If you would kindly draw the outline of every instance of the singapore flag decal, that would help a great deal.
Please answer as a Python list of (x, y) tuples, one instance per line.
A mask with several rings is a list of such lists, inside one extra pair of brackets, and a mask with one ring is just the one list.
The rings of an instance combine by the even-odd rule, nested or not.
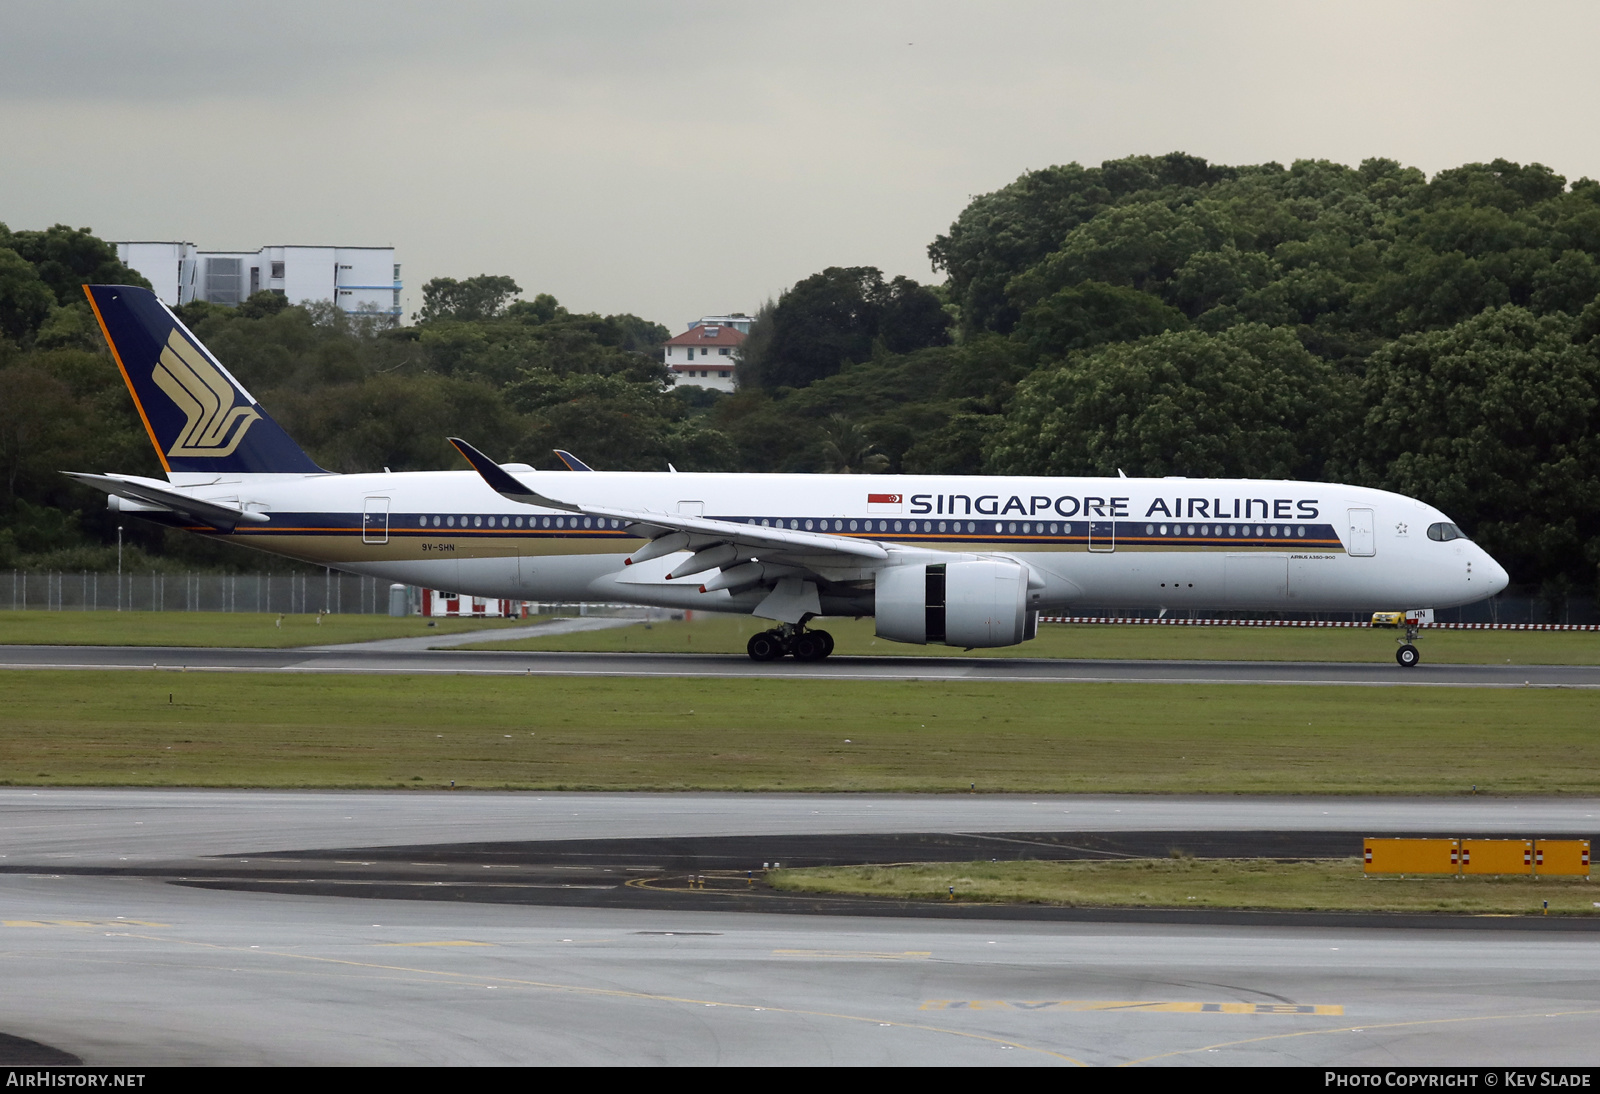
[(869, 513), (898, 513), (902, 512), (903, 495), (896, 493), (868, 493), (867, 500)]

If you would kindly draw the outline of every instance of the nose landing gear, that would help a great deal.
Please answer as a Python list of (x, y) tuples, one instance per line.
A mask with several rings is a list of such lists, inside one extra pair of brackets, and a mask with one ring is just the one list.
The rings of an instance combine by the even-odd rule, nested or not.
[(1378, 612), (1373, 615), (1370, 625), (1376, 628), (1397, 629), (1404, 626), (1404, 635), (1395, 640), (1400, 644), (1395, 654), (1397, 663), (1404, 668), (1414, 668), (1420, 661), (1420, 653), (1415, 644), (1419, 637), (1421, 620), (1408, 612)]
[(834, 638), (824, 630), (806, 630), (803, 624), (785, 624), (778, 628), (753, 635), (747, 643), (747, 652), (751, 659), (760, 662), (774, 661), (791, 654), (798, 661), (822, 661), (834, 651)]

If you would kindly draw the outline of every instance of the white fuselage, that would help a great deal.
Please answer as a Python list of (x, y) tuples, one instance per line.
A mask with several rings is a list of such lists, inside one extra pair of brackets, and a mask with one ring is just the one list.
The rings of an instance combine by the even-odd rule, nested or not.
[[(1506, 571), (1469, 539), (1433, 540), (1427, 530), (1450, 519), (1421, 501), (1378, 490), (1337, 484), (1249, 480), (537, 472), (518, 467), (518, 479), (547, 497), (574, 504), (783, 526), (875, 541), (889, 550), (889, 561), (826, 571), (821, 596), (823, 614), (871, 614), (875, 569), (901, 562), (1000, 556), (1028, 566), (1033, 609), (1054, 613), (1085, 605), (1232, 610), (1349, 611), (1455, 606), (1483, 599), (1506, 586)], [(644, 541), (620, 523), (516, 503), (499, 496), (473, 471), (307, 476), (173, 476), (174, 484), (193, 494), (264, 514), (269, 521), (223, 533), (170, 515), (167, 522), (259, 549), (400, 583), (496, 598), (612, 602), (742, 613), (752, 613), (761, 595), (699, 590), (703, 577), (666, 579), (684, 553), (630, 566), (623, 563)]]

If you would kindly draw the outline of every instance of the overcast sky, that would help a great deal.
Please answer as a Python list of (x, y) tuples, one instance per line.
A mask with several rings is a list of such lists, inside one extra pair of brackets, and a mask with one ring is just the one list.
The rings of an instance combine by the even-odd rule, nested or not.
[(1224, 163), (1389, 157), (1428, 171), (1498, 157), (1543, 162), (1570, 179), (1600, 176), (1598, 6), (1593, 3), (1168, 3), (1110, 2), (468, 3), (25, 2), (0, 0), (0, 220), (17, 230), (64, 222), (112, 239), (183, 239), (210, 250), (287, 243), (395, 245), (411, 312), (428, 277), (512, 274), (527, 293), (552, 292), (571, 309), (637, 313), (677, 329), (701, 313), (748, 310), (825, 265), (868, 265), (933, 281), (925, 248), (973, 196), (1002, 186), (1028, 168), (1179, 150)]

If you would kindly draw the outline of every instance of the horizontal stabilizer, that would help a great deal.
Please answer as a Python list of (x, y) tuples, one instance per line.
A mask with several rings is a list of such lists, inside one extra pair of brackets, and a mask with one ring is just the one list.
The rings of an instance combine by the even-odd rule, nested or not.
[(135, 476), (105, 475), (66, 472), (68, 477), (112, 495), (186, 515), (223, 530), (231, 530), (241, 523), (267, 523), (270, 518), (265, 514), (246, 510), (219, 502), (197, 498), (157, 481)]

